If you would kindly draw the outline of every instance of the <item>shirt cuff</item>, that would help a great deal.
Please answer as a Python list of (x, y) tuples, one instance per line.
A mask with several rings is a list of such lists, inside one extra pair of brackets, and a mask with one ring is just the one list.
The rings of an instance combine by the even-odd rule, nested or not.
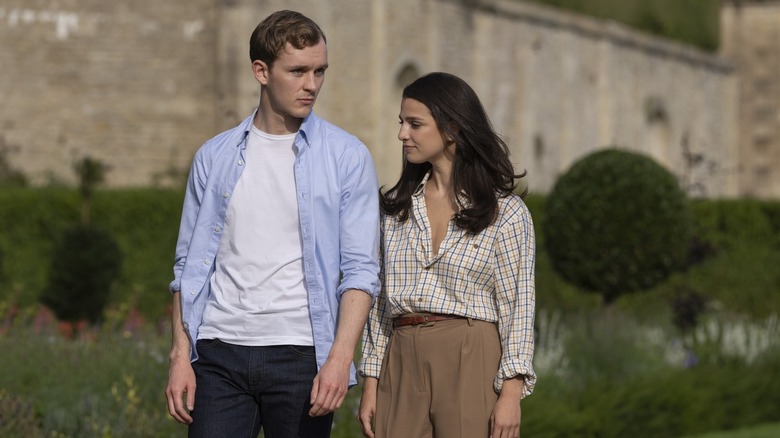
[(496, 392), (500, 394), (504, 381), (521, 375), (524, 377), (524, 385), (521, 398), (524, 398), (532, 393), (536, 385), (537, 377), (531, 365), (526, 363), (522, 363), (513, 368), (512, 372), (507, 371), (504, 366), (500, 369), (494, 380), (494, 388)]
[(359, 366), (358, 372), (361, 377), (368, 377), (379, 378), (381, 370), (382, 359), (376, 356), (368, 356), (361, 359)]

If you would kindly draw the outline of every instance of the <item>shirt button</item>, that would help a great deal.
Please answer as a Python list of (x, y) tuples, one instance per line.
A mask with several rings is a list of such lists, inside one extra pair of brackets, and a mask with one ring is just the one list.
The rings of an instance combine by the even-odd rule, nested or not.
[(239, 166), (241, 166), (245, 163), (244, 162), (243, 160), (239, 160), (238, 163)]
[(420, 302), (424, 301), (423, 300), (423, 299), (422, 297), (418, 297), (417, 301)]
[(209, 260), (207, 259), (203, 259), (204, 264), (208, 265), (209, 264)]
[(219, 226), (215, 226), (214, 231), (218, 233), (222, 230), (221, 229)]
[(196, 291), (195, 290), (191, 290), (191, 295), (195, 295), (196, 293)]
[(430, 266), (426, 266), (425, 265), (424, 270), (428, 271), (426, 270), (430, 270)]
[(227, 198), (229, 197), (229, 193), (228, 192), (224, 192), (223, 194), (223, 198)]

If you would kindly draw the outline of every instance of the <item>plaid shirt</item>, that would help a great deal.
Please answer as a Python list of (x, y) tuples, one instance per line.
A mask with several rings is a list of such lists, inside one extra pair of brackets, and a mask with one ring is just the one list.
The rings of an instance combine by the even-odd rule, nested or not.
[(447, 234), (440, 246), (438, 254), (433, 255), (432, 242), (423, 189), (427, 176), (414, 196), (408, 221), (399, 222), (392, 216), (383, 215), (382, 227), (381, 291), (373, 306), (363, 336), (362, 357), (359, 368), (361, 375), (378, 378), (395, 317), (409, 313), (427, 312), (458, 315), (497, 324), (502, 347), (502, 355), (494, 383), (495, 390), (499, 393), (504, 380), (521, 375), (525, 377), (523, 397), (532, 393), (536, 380), (532, 365), (534, 345), (533, 331), (535, 303), (534, 275), (535, 243), (531, 215), (519, 196), (514, 195), (498, 199), (499, 213), (496, 221), (478, 234), (471, 234), (449, 221)]

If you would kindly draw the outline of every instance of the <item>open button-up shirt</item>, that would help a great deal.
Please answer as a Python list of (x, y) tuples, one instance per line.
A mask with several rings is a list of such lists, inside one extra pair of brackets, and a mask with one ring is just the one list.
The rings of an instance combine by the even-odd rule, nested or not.
[(424, 194), (427, 175), (412, 199), (412, 207), (407, 221), (399, 222), (395, 217), (385, 215), (382, 220), (381, 292), (374, 304), (364, 333), (360, 375), (379, 378), (382, 362), (392, 329), (392, 319), (404, 314), (426, 312), (457, 315), (497, 323), (503, 353), (494, 382), (495, 391), (500, 391), (504, 380), (520, 375), (525, 377), (524, 397), (532, 392), (536, 381), (532, 365), (534, 345), (533, 329), (535, 306), (534, 271), (535, 257), (535, 244), (533, 226), (529, 211), (519, 196), (514, 195), (498, 199), (499, 213), (495, 222), (477, 235), (458, 228), (452, 220), (437, 254), (433, 254), (430, 224), (428, 220)]
[[(318, 367), (324, 364), (334, 339), (341, 293), (351, 289), (363, 290), (374, 298), (378, 292), (378, 263), (379, 219), (377, 178), (372, 159), (366, 147), (355, 137), (311, 113), (303, 122), (294, 140), (297, 151), (294, 167), (302, 243), (304, 273)], [(253, 114), (235, 128), (224, 132), (205, 143), (194, 157), (187, 185), (177, 246), (171, 291), (181, 291), (183, 321), (191, 341), (191, 360), (198, 360), (194, 343), (210, 293), (210, 281), (231, 195), (244, 168), (246, 141), (254, 116)], [(356, 384), (354, 369), (349, 383)]]

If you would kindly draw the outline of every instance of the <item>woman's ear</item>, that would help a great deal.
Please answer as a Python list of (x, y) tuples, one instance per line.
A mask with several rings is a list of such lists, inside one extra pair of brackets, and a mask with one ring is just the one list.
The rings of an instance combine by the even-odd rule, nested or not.
[(460, 129), (458, 125), (451, 121), (448, 125), (448, 131), (443, 133), (443, 137), (446, 143), (455, 143), (455, 138), (459, 133)]

